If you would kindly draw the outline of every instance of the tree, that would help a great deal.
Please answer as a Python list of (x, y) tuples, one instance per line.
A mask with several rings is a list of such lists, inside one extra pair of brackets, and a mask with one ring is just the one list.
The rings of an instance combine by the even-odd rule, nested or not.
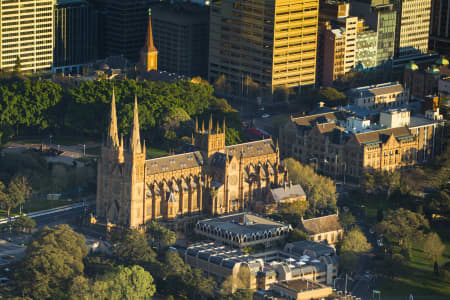
[(36, 221), (33, 219), (27, 216), (21, 216), (15, 220), (13, 224), (14, 227), (16, 231), (25, 231), (29, 233), (31, 233), (32, 229), (36, 227)]
[(319, 175), (314, 172), (314, 169), (309, 166), (305, 166), (292, 158), (283, 160), (283, 164), (288, 168), (290, 179), (296, 184), (300, 184), (306, 193), (309, 204), (309, 208), (307, 210), (307, 214), (312, 215), (328, 214), (336, 211), (336, 188), (334, 182), (327, 177)]
[(172, 231), (161, 225), (157, 222), (153, 221), (149, 221), (151, 222), (147, 223), (146, 230), (147, 234), (152, 245), (158, 244), (158, 250), (161, 250), (161, 246), (167, 246), (167, 247), (175, 243), (176, 239), (176, 234)]
[(329, 106), (334, 107), (340, 105), (346, 105), (347, 99), (347, 97), (342, 93), (335, 89), (331, 87), (325, 87), (320, 90), (319, 95), (319, 99), (324, 102)]
[(150, 273), (146, 271), (140, 266), (136, 266), (128, 267), (120, 266), (96, 280), (94, 282), (82, 276), (75, 277), (70, 290), (70, 299), (75, 300), (98, 300), (145, 299), (150, 299), (156, 291), (156, 287), (153, 283), (153, 278)]
[(409, 244), (412, 242), (420, 240), (423, 238), (423, 230), (429, 228), (429, 223), (423, 216), (406, 209), (401, 208), (396, 210), (389, 210), (385, 216), (384, 220), (379, 223), (375, 226), (375, 230), (380, 233), (382, 233), (389, 243), (402, 246), (405, 242)]
[(339, 218), (341, 223), (346, 230), (350, 228), (351, 226), (355, 224), (355, 218), (349, 211), (347, 212), (342, 212), (339, 214)]
[(219, 300), (252, 300), (254, 291), (249, 289), (238, 289), (235, 293), (228, 295), (222, 295), (220, 298), (219, 296)]
[(355, 228), (351, 230), (346, 232), (340, 246), (340, 251), (343, 252), (352, 252), (356, 254), (358, 254), (365, 253), (371, 250), (372, 248), (371, 244), (367, 241), (366, 236), (357, 228)]
[(25, 256), (16, 270), (14, 276), (18, 285), (25, 295), (38, 299), (58, 298), (65, 294), (68, 290), (72, 279), (83, 273), (84, 268), (83, 259), (88, 253), (85, 240), (83, 236), (74, 232), (68, 225), (64, 224), (51, 228), (45, 227), (36, 233), (33, 241), (27, 248)]
[(307, 240), (309, 239), (309, 237), (305, 232), (297, 228), (290, 232), (289, 233), (287, 239), (288, 242), (293, 242)]
[(156, 259), (156, 254), (151, 248), (147, 241), (145, 235), (134, 229), (132, 229), (127, 232), (123, 236), (119, 243), (115, 246), (114, 251), (116, 258), (122, 263), (128, 265), (142, 265), (146, 263), (152, 262)]
[(11, 210), (16, 207), (25, 202), (25, 198), (29, 193), (29, 189), (27, 185), (22, 185), (24, 178), (14, 177), (10, 182), (8, 186), (7, 191), (4, 184), (0, 181), (0, 206), (7, 208), (7, 215), (9, 219)]
[(308, 207), (308, 201), (298, 200), (293, 202), (287, 203), (280, 203), (279, 208), (279, 212), (282, 214), (294, 215), (298, 217), (303, 216)]
[(150, 273), (144, 270), (141, 266), (136, 265), (129, 268), (130, 267), (119, 266), (116, 271), (106, 274), (104, 280), (108, 286), (108, 290), (106, 299), (127, 299), (131, 300), (136, 299), (151, 299), (157, 289), (153, 283), (153, 278)]
[(429, 258), (434, 261), (437, 262), (438, 258), (440, 258), (445, 250), (445, 246), (442, 242), (438, 234), (434, 232), (433, 232), (426, 235), (425, 240), (423, 246), (424, 251)]

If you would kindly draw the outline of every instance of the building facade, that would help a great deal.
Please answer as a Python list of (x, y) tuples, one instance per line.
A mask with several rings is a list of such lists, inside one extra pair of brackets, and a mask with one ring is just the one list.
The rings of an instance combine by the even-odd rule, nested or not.
[(168, 4), (164, 3), (156, 6), (152, 6), (153, 18), (153, 31), (155, 44), (159, 51), (159, 61), (160, 69), (172, 73), (181, 74), (191, 77), (200, 76), (207, 79), (208, 73), (209, 24), (209, 7), (191, 3), (184, 3)]
[(378, 65), (377, 62), (377, 48), (378, 34), (374, 31), (369, 29), (365, 30), (358, 31), (357, 36), (356, 55), (355, 59), (356, 63), (356, 69), (361, 70), (369, 70), (374, 68)]
[(354, 104), (360, 107), (378, 111), (397, 107), (408, 103), (410, 95), (409, 90), (404, 88), (400, 83), (396, 82), (390, 82), (386, 83), (373, 85), (355, 88), (351, 90), (351, 98)]
[(135, 63), (139, 61), (140, 51), (145, 42), (148, 25), (148, 10), (152, 1), (148, 0), (92, 0), (92, 2), (99, 12), (99, 46), (99, 58), (103, 58), (111, 56), (118, 56), (122, 55), (132, 62)]
[(427, 64), (419, 66), (413, 61), (411, 61), (405, 66), (403, 76), (404, 85), (410, 89), (411, 98), (416, 99), (425, 99), (426, 96), (431, 95), (438, 95), (439, 82), (441, 78), (444, 78), (450, 75), (449, 61), (445, 58), (441, 57), (432, 64), (431, 65)]
[[(374, 124), (370, 126), (361, 126), (360, 130), (347, 126), (353, 122), (348, 122), (349, 118), (356, 117), (349, 111), (333, 111), (331, 112), (299, 117), (292, 117), (290, 122), (285, 127), (280, 129), (280, 145), (281, 155), (285, 157), (292, 157), (305, 164), (313, 164), (317, 170), (334, 178), (351, 178), (358, 181), (365, 171), (375, 170), (380, 171), (390, 171), (424, 162), (441, 152), (441, 131), (445, 122), (430, 119), (420, 116), (411, 116), (407, 126), (388, 128)], [(399, 114), (387, 113), (386, 117), (396, 118)], [(391, 124), (398, 123), (394, 119)]]
[(98, 25), (97, 20), (98, 14), (90, 3), (85, 0), (58, 0), (55, 7), (54, 26), (54, 56), (52, 68), (54, 72), (59, 72), (63, 73), (75, 71), (75, 73), (81, 73), (80, 67), (94, 61), (97, 57)]
[(119, 142), (114, 95), (111, 106), (111, 119), (107, 141), (102, 147), (100, 159), (98, 163), (96, 212), (99, 219), (121, 226), (136, 228), (143, 226), (150, 220), (170, 221), (176, 225), (185, 222), (192, 224), (199, 215), (218, 215), (245, 210), (255, 201), (263, 199), (270, 188), (279, 185), (287, 179), (287, 173), (284, 167), (280, 164), (278, 147), (269, 139), (225, 147), (225, 124), (214, 127), (211, 117), (207, 131), (202, 123), (201, 129), (197, 124), (192, 140), (192, 152), (147, 160), (145, 142), (141, 144), (136, 98), (135, 103), (133, 124), (129, 147), (124, 146), (123, 138)]
[(399, 58), (413, 56), (429, 52), (428, 51), (428, 47), (430, 32), (430, 26), (431, 4), (432, 0), (394, 0), (393, 3), (397, 13), (396, 24), (395, 55)]
[(309, 240), (320, 243), (324, 242), (330, 245), (333, 245), (337, 243), (343, 238), (344, 230), (340, 222), (338, 214), (329, 215), (315, 218), (307, 219), (301, 219), (300, 227), (309, 236)]
[(54, 29), (53, 22), (55, 0), (17, 0), (15, 1), (1, 1), (0, 6), (1, 37), (0, 46), (0, 69), (5, 70), (19, 69), (25, 72), (33, 72), (50, 69), (53, 62), (53, 39)]
[(230, 87), (232, 93), (245, 96), (271, 95), (276, 88), (294, 88), (302, 86), (310, 86), (315, 84), (318, 19), (319, 0), (284, 0), (240, 1), (225, 0), (212, 2), (210, 18), (209, 77), (210, 83), (224, 77)]
[(395, 52), (396, 18), (396, 12), (393, 8), (393, 4), (388, 0), (374, 0), (370, 1), (352, 1), (351, 6), (351, 14), (364, 19), (370, 30), (372, 30), (377, 33), (376, 56), (376, 67), (385, 67), (389, 68)]
[(430, 41), (429, 45), (431, 49), (440, 53), (450, 53), (450, 3), (446, 0), (432, 0), (431, 11)]

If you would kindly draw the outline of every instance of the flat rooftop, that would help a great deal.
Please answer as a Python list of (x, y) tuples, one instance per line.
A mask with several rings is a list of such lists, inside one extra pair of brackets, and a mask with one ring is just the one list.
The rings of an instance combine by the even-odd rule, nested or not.
[(280, 281), (277, 284), (280, 286), (282, 286), (295, 291), (307, 291), (320, 289), (324, 288), (328, 288), (327, 287), (321, 284), (313, 282), (308, 280), (302, 279), (296, 279), (298, 280)]

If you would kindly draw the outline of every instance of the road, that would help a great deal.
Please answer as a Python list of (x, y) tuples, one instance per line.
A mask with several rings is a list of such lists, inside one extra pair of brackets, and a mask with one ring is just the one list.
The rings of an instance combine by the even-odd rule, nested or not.
[[(16, 260), (21, 259), (24, 255), (26, 247), (22, 244), (27, 242), (31, 235), (13, 235), (10, 243), (4, 239), (0, 239), (0, 266), (6, 265)], [(78, 207), (72, 209), (33, 217), (37, 224), (37, 228), (40, 228), (44, 226), (54, 226), (59, 224), (68, 223), (82, 216), (85, 212), (85, 207)], [(89, 214), (95, 210), (95, 202), (88, 202), (86, 214)]]

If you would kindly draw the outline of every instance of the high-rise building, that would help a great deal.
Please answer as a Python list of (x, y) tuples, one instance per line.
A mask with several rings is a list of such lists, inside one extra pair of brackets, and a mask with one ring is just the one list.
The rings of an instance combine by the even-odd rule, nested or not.
[(100, 57), (117, 56), (122, 55), (133, 62), (138, 62), (141, 48), (145, 43), (148, 21), (148, 10), (151, 0), (93, 0), (94, 5), (100, 12), (100, 22), (101, 24), (99, 34), (100, 39), (99, 43), (103, 46), (100, 50)]
[(362, 22), (356, 17), (349, 16), (350, 7), (349, 3), (332, 1), (321, 2), (320, 11), (320, 19), (319, 24), (321, 37), (320, 38), (321, 43), (320, 45), (322, 56), (317, 60), (322, 62), (321, 70), (322, 78), (322, 85), (331, 86), (333, 81), (351, 71), (356, 66), (356, 51), (358, 23)]
[(351, 1), (351, 13), (364, 19), (369, 28), (377, 33), (377, 41), (376, 64), (377, 67), (390, 66), (395, 53), (396, 19), (396, 13), (391, 3), (387, 0), (378, 0), (366, 1), (363, 0), (359, 1)]
[(358, 70), (369, 70), (375, 68), (377, 65), (377, 43), (378, 33), (370, 29), (365, 28), (358, 31), (357, 36), (357, 41), (355, 62), (356, 62), (355, 68)]
[(242, 1), (222, 0), (211, 3), (210, 26), (209, 69), (209, 80), (213, 82), (224, 76), (232, 89), (233, 93), (245, 96), (249, 95), (249, 86), (258, 94), (272, 94), (276, 88), (293, 88), (303, 86), (310, 86), (315, 84), (318, 20), (318, 0), (282, 0)]
[(31, 72), (48, 69), (52, 66), (53, 56), (53, 24), (54, 0), (21, 0), (5, 1), (0, 1), (0, 25), (1, 31), (0, 54), (0, 69), (6, 70), (15, 68), (20, 66), (20, 71)]
[(444, 54), (450, 53), (450, 2), (447, 0), (433, 0), (432, 5), (430, 33), (430, 48)]
[(89, 4), (87, 0), (57, 0), (54, 19), (54, 53), (53, 70), (57, 72), (81, 72), (80, 67), (96, 59), (97, 55), (97, 14), (92, 5)]
[(396, 27), (395, 52), (395, 56), (399, 58), (419, 55), (428, 52), (431, 6), (431, 0), (393, 0), (394, 6), (397, 12)]
[(209, 23), (209, 7), (191, 3), (177, 3), (169, 5), (165, 3), (156, 6), (152, 6), (152, 11), (153, 29), (155, 44), (159, 51), (159, 65), (161, 70), (193, 77), (200, 76), (207, 78), (208, 72)]

